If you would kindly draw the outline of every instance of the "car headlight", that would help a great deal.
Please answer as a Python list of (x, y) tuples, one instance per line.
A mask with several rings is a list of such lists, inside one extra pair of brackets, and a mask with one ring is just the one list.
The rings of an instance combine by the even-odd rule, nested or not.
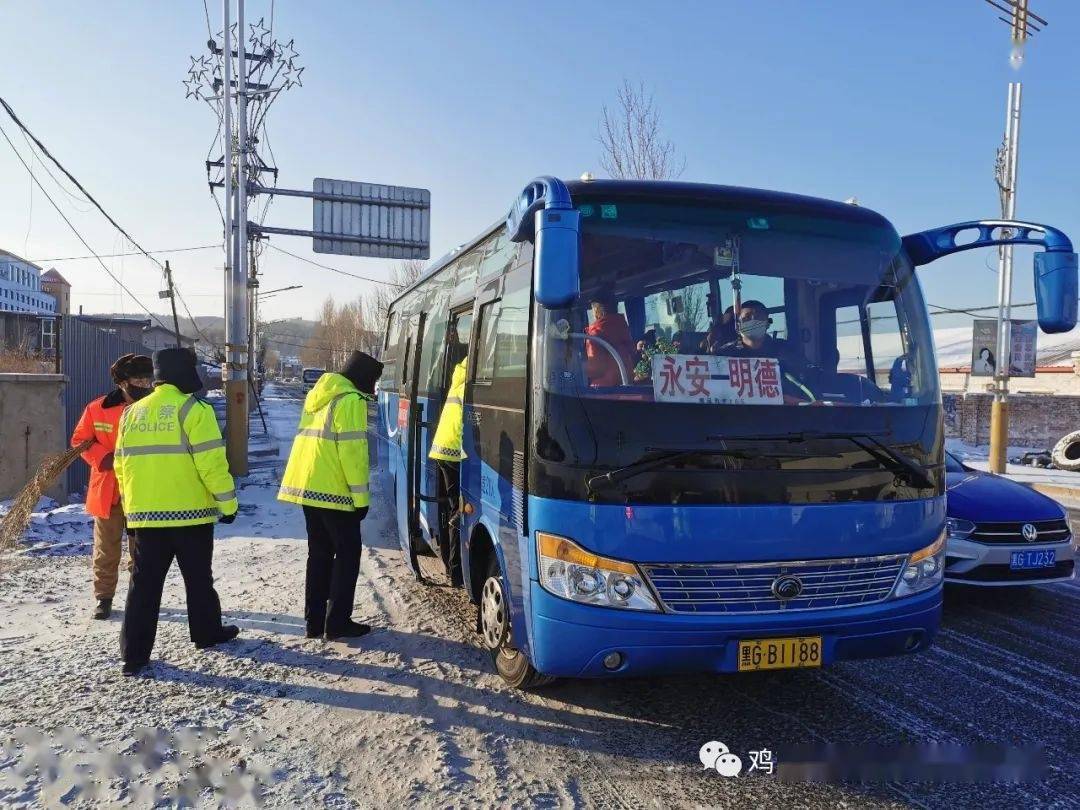
[(905, 563), (893, 594), (894, 599), (919, 593), (939, 585), (943, 581), (946, 529), (934, 543), (909, 555)]
[(585, 550), (568, 539), (538, 531), (538, 561), (541, 587), (553, 594), (572, 601), (601, 606), (638, 610), (659, 611), (657, 603), (636, 566), (626, 562), (602, 557)]
[(946, 531), (949, 539), (963, 540), (970, 536), (975, 530), (975, 525), (972, 521), (955, 518), (947, 518), (946, 523)]

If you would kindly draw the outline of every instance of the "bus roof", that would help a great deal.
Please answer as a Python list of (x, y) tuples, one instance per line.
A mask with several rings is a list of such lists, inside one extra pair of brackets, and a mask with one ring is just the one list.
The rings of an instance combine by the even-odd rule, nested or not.
[[(823, 216), (855, 223), (883, 226), (892, 229), (891, 223), (875, 211), (858, 205), (804, 195), (745, 187), (675, 181), (597, 179), (563, 181), (573, 198), (582, 197), (624, 200), (666, 200), (690, 202), (696, 201), (728, 204), (739, 207), (764, 209), (771, 212)], [(500, 218), (477, 236), (436, 260), (415, 282), (401, 292), (391, 303), (391, 308), (415, 288), (426, 281), (461, 254), (471, 249), (505, 224), (505, 218)]]

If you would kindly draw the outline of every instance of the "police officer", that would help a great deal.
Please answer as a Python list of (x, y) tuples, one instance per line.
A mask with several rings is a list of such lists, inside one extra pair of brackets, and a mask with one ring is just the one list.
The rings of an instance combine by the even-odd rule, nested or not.
[[(100, 620), (109, 619), (118, 578), (118, 569), (122, 554), (122, 541), (125, 530), (125, 519), (114, 470), (114, 455), (120, 418), (128, 405), (151, 393), (152, 360), (146, 355), (125, 354), (116, 360), (110, 368), (111, 376), (117, 387), (111, 392), (90, 402), (86, 407), (72, 434), (71, 447), (78, 446), (89, 440), (93, 443), (80, 455), (91, 469), (85, 504), (86, 511), (94, 517), (93, 542), (93, 589), (96, 605), (93, 617)], [(132, 544), (129, 539), (129, 572), (133, 561)]]
[(463, 584), (460, 549), (460, 462), (466, 455), (463, 449), (463, 401), (467, 372), (466, 346), (452, 339), (448, 350), (450, 362), (455, 362), (450, 387), (442, 410), (429, 454), (430, 459), (437, 461), (446, 499), (450, 502), (450, 512), (446, 542), (442, 548), (442, 557), (452, 584), (457, 587)]
[(238, 508), (233, 479), (229, 472), (222, 438), (212, 407), (192, 395), (202, 388), (193, 351), (176, 348), (157, 351), (153, 357), (155, 391), (127, 408), (121, 421), (114, 464), (129, 528), (136, 534), (134, 565), (121, 633), (121, 650), (124, 675), (136, 675), (148, 664), (155, 637), (164, 580), (175, 556), (184, 580), (190, 637), (200, 650), (235, 638), (240, 630), (234, 625), (222, 625), (220, 603), (212, 581), (213, 523), (232, 523)]
[(304, 610), (307, 638), (363, 637), (371, 627), (351, 619), (361, 556), (361, 525), (370, 504), (368, 444), (366, 435), (368, 403), (374, 400), (375, 384), (382, 372), (384, 365), (366, 353), (354, 351), (340, 373), (324, 373), (307, 395), (278, 496), (279, 500), (303, 505), (308, 539)]

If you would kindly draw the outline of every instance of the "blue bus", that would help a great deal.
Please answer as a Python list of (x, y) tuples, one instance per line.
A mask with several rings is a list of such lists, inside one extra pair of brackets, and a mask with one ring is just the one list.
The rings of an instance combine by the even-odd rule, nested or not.
[[(941, 613), (945, 520), (942, 408), (931, 328), (915, 268), (954, 251), (996, 244), (1033, 244), (1040, 325), (1047, 331), (1066, 331), (1076, 325), (1077, 256), (1062, 232), (1033, 223), (970, 222), (901, 237), (886, 219), (865, 207), (784, 193), (677, 182), (541, 179), (521, 191), (508, 216), (440, 261), (394, 301), (389, 312), (377, 420), (379, 466), (394, 494), (399, 539), (405, 560), (419, 580), (418, 556), (446, 554), (451, 513), (458, 514), (465, 589), (477, 608), (477, 629), (503, 679), (525, 689), (558, 677), (601, 677), (689, 671), (725, 672), (828, 665), (832, 661), (916, 652), (932, 644)], [(453, 510), (428, 453), (455, 359), (468, 352), (460, 504)]]

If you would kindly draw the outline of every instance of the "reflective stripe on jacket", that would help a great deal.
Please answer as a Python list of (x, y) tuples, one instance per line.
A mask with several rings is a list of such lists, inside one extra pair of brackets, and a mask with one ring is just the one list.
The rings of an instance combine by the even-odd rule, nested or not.
[(134, 528), (188, 526), (215, 522), (220, 515), (233, 515), (238, 508), (233, 478), (229, 472), (223, 439), (212, 407), (170, 384), (161, 384), (147, 397), (129, 405), (121, 421), (114, 462), (128, 526)]
[(324, 373), (306, 397), (297, 431), (278, 494), (279, 501), (350, 512), (370, 505), (367, 433), (367, 408), (370, 397), (362, 393), (344, 376), (336, 373)]
[(461, 360), (455, 367), (452, 374), (451, 386), (442, 410), (429, 454), (430, 459), (459, 462), (467, 456), (463, 448), (463, 401), (467, 371), (467, 357)]
[(85, 503), (86, 511), (93, 516), (105, 519), (109, 518), (113, 506), (120, 501), (120, 493), (113, 470), (101, 469), (102, 460), (115, 450), (119, 422), (127, 404), (122, 392), (117, 389), (109, 394), (94, 400), (87, 405), (73, 431), (71, 442), (72, 448), (90, 439), (94, 443), (80, 455), (90, 468), (90, 476)]

